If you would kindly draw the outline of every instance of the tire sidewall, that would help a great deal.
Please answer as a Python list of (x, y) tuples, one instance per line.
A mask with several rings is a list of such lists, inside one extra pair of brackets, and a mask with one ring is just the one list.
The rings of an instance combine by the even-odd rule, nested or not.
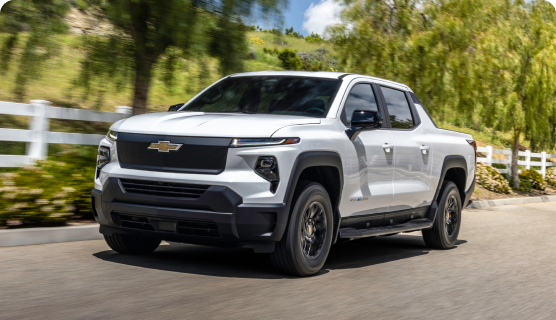
[[(436, 222), (438, 230), (441, 234), (441, 239), (445, 246), (446, 247), (450, 247), (454, 246), (458, 238), (459, 233), (461, 225), (462, 217), (462, 209), (461, 198), (457, 186), (452, 182), (448, 182), (445, 186), (443, 191), (441, 200), (440, 205), (437, 212)], [(458, 212), (457, 224), (456, 229), (452, 236), (448, 236), (446, 225), (445, 208), (447, 201), (448, 197), (453, 194), (455, 196)]]
[[(332, 208), (328, 194), (322, 185), (315, 183), (311, 183), (305, 187), (298, 198), (292, 211), (292, 214), (288, 228), (287, 241), (287, 247), (292, 257), (297, 269), (301, 274), (306, 275), (314, 274), (320, 270), (326, 261), (332, 243), (333, 223), (333, 219)], [(304, 211), (308, 205), (315, 201), (317, 201), (323, 206), (326, 219), (326, 225), (327, 229), (326, 233), (324, 246), (318, 256), (314, 259), (309, 259), (302, 253), (300, 242), (302, 230), (302, 220)]]

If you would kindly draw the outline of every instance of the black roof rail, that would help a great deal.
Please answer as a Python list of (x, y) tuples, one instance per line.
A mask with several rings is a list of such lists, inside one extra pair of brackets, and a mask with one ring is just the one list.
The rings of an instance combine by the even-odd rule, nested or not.
[(347, 76), (349, 75), (353, 75), (350, 73), (345, 73), (347, 74), (343, 74), (338, 77), (338, 79), (342, 79)]

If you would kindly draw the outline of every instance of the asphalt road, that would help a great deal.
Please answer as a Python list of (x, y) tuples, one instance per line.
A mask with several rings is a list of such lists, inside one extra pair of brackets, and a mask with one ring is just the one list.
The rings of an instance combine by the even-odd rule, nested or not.
[(325, 267), (318, 275), (308, 278), (285, 277), (275, 272), (267, 255), (256, 255), (249, 249), (228, 250), (188, 245), (163, 245), (153, 255), (140, 257), (125, 256), (114, 253), (101, 240), (30, 246), (0, 248), (0, 319), (302, 319), (556, 319), (556, 202), (465, 211), (460, 239), (456, 248), (445, 251), (430, 250), (425, 247), (419, 232), (388, 237), (370, 239), (334, 246)]

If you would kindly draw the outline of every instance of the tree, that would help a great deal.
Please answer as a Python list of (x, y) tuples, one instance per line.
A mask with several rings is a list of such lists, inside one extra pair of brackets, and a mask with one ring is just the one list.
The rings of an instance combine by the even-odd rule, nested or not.
[(0, 16), (0, 34), (5, 32), (6, 36), (0, 50), (0, 71), (5, 72), (9, 69), (17, 48), (21, 52), (15, 81), (14, 94), (17, 100), (23, 100), (26, 94), (26, 87), (31, 80), (40, 76), (44, 62), (58, 52), (58, 40), (56, 35), (66, 33), (68, 28), (63, 19), (70, 9), (69, 3), (64, 0), (20, 0), (7, 2), (2, 8)]
[(281, 9), (287, 5), (287, 0), (167, 0), (163, 1), (147, 0), (89, 0), (100, 6), (117, 32), (108, 38), (94, 36), (86, 38), (87, 55), (82, 64), (83, 68), (78, 83), (89, 89), (93, 77), (99, 77), (119, 83), (128, 76), (132, 76), (134, 90), (132, 107), (134, 115), (147, 112), (147, 103), (155, 64), (164, 59), (166, 68), (171, 78), (173, 63), (183, 57), (187, 57), (200, 52), (206, 52), (220, 61), (220, 73), (225, 74), (242, 70), (247, 46), (244, 33), (249, 29), (243, 23), (244, 19), (252, 15), (254, 7), (259, 8), (263, 14), (279, 14)]
[(511, 132), (513, 139), (512, 175), (514, 182), (514, 187), (518, 185), (517, 166), (520, 136), (525, 137), (533, 147), (554, 146), (556, 122), (554, 101), (556, 89), (555, 15), (553, 7), (544, 0), (536, 0), (528, 3), (523, 0), (422, 0), (365, 0), (361, 1), (345, 0), (346, 8), (342, 13), (343, 24), (328, 29), (342, 53), (342, 63), (347, 70), (395, 80), (410, 85), (436, 118), (463, 126), (488, 127), (504, 132)]
[(479, 96), (482, 100), (483, 110), (482, 114), (486, 124), (504, 132), (511, 132), (513, 141), (511, 171), (514, 189), (519, 187), (518, 166), (518, 153), (522, 136), (531, 143), (531, 148), (555, 147), (556, 107), (556, 19), (552, 5), (543, 0), (526, 4), (522, 1), (518, 1), (507, 9), (507, 14), (501, 17), (490, 31), (490, 37), (484, 38), (479, 50), (481, 63), (476, 64), (485, 83), (479, 89)]

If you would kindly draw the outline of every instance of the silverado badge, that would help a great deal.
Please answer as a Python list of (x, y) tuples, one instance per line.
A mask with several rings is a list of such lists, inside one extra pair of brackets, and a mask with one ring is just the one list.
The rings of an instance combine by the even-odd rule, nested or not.
[(164, 152), (168, 153), (170, 151), (178, 151), (181, 147), (184, 144), (174, 144), (169, 141), (159, 141), (158, 143), (154, 143), (154, 142), (149, 145), (148, 149), (151, 149), (158, 150), (158, 152)]

